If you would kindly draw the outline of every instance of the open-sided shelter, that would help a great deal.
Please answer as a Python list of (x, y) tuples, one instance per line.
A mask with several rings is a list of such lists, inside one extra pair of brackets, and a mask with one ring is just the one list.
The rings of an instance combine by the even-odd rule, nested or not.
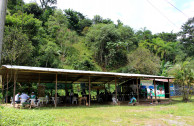
[[(140, 80), (145, 79), (153, 79), (154, 81), (154, 88), (156, 88), (155, 83), (155, 79), (167, 79), (168, 81), (166, 88), (167, 87), (169, 88), (169, 77), (151, 75), (139, 74), (120, 73), (108, 72), (87, 71), (79, 70), (58, 69), (52, 68), (34, 67), (28, 66), (24, 66), (6, 65), (2, 65), (1, 69), (0, 70), (0, 74), (2, 77), (2, 84), (9, 83), (11, 82), (14, 83), (13, 100), (14, 101), (15, 101), (15, 97), (16, 83), (19, 82), (28, 82), (37, 83), (55, 83), (55, 92), (57, 92), (57, 85), (58, 83), (63, 84), (86, 83), (89, 85), (89, 107), (91, 98), (90, 94), (91, 90), (91, 85), (94, 84), (109, 84), (107, 83), (115, 84), (115, 89), (118, 87), (116, 86), (124, 83), (127, 84), (126, 82), (133, 79), (133, 83), (135, 83), (137, 87), (137, 100), (139, 103), (139, 90)], [(57, 98), (57, 93), (55, 93), (55, 101)], [(117, 98), (117, 90), (115, 90), (116, 96)], [(57, 106), (57, 102), (55, 102), (55, 107)], [(165, 93), (169, 93), (171, 92), (167, 92)], [(155, 97), (156, 101), (157, 97)]]

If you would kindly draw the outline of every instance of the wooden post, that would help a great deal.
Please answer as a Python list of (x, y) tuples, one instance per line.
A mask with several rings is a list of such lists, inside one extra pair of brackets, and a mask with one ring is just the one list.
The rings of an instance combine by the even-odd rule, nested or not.
[(15, 109), (15, 98), (16, 86), (16, 70), (14, 73), (14, 84), (13, 97), (13, 106)]
[(2, 76), (2, 92), (3, 98), (2, 99), (2, 103), (4, 103), (4, 83), (5, 81), (3, 79), (3, 74)]
[(117, 81), (115, 76), (115, 88), (116, 98), (117, 100)]
[[(65, 87), (66, 97), (67, 95), (68, 90), (67, 86), (65, 86)], [(66, 85), (67, 85), (67, 74), (66, 72), (65, 84)]]
[(156, 93), (156, 88), (155, 77), (154, 80), (154, 88), (155, 100), (156, 105), (158, 103)]
[(137, 90), (137, 101), (139, 104), (139, 89), (138, 82), (138, 78), (136, 78)]
[(171, 102), (170, 90), (170, 83), (168, 78), (168, 82), (169, 92), (169, 99)]
[(7, 106), (8, 96), (8, 87), (9, 89), (8, 83), (8, 79), (9, 75), (8, 74), (8, 70), (7, 73), (7, 84), (6, 97), (6, 104)]
[(56, 79), (55, 92), (55, 107), (57, 107), (57, 73), (56, 75)]
[(110, 93), (110, 83), (108, 83), (108, 88)]
[(40, 85), (40, 72), (39, 75), (38, 85)]
[(90, 76), (89, 77), (89, 107), (90, 105), (91, 95), (90, 91), (91, 93), (91, 87)]

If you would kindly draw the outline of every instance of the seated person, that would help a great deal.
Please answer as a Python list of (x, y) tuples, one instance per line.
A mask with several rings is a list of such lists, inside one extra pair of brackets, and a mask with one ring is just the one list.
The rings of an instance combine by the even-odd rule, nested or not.
[(133, 103), (137, 103), (135, 102), (137, 101), (135, 97), (132, 97), (129, 103), (129, 104)]
[(15, 101), (17, 104), (20, 103), (20, 98), (19, 100), (20, 93), (19, 91), (17, 95), (15, 95)]
[(23, 107), (28, 104), (31, 104), (26, 101), (30, 98), (29, 97), (27, 94), (23, 93), (21, 94), (23, 95), (20, 95), (21, 102), (22, 106)]
[(112, 100), (113, 104), (117, 105), (118, 103), (118, 99), (114, 96), (113, 95)]
[(36, 99), (36, 96), (33, 91), (30, 97), (30, 99)]
[(31, 103), (33, 99), (36, 104), (38, 101), (36, 98), (36, 95), (34, 93), (33, 91), (30, 96), (30, 101), (29, 102)]
[(27, 94), (23, 93), (19, 96), (21, 100), (21, 102), (26, 102), (29, 98), (29, 96)]

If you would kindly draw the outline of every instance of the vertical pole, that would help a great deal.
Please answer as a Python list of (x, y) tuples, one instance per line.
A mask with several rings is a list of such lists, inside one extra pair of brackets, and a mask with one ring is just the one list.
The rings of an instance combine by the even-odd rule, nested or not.
[(13, 106), (15, 109), (15, 98), (16, 86), (16, 70), (14, 73), (14, 84), (13, 97)]
[(57, 107), (57, 73), (56, 75), (56, 79), (55, 92), (55, 107)]
[(117, 100), (117, 81), (115, 76), (115, 88), (116, 98)]
[(39, 77), (38, 82), (38, 87), (37, 85), (38, 89), (37, 87), (38, 93), (38, 97), (40, 97), (40, 72), (38, 76)]
[[(67, 86), (65, 86), (65, 89), (66, 95), (67, 97), (68, 90)], [(65, 84), (67, 85), (67, 74), (66, 72)]]
[(108, 83), (108, 88), (110, 93), (110, 83)]
[(6, 14), (7, 4), (7, 0), (0, 0), (0, 66), (1, 64), (1, 56), (2, 52), (3, 38), (4, 30), (5, 20)]
[(170, 92), (170, 83), (168, 78), (168, 82), (169, 92), (169, 98), (171, 101)]
[(9, 75), (8, 74), (8, 70), (7, 72), (7, 84), (6, 97), (6, 104), (7, 106), (8, 96), (8, 79)]
[(91, 95), (90, 91), (91, 93), (91, 87), (90, 76), (89, 77), (89, 107), (90, 105)]
[(138, 82), (138, 78), (136, 78), (137, 90), (137, 101), (139, 104), (139, 89)]
[(156, 92), (156, 88), (155, 77), (154, 80), (154, 88), (155, 100), (156, 105), (158, 103), (157, 100)]
[(4, 103), (4, 83), (5, 81), (3, 79), (3, 74), (2, 76), (2, 92), (3, 98), (2, 99), (2, 103)]
[(38, 83), (40, 86), (40, 74), (39, 72), (39, 78)]

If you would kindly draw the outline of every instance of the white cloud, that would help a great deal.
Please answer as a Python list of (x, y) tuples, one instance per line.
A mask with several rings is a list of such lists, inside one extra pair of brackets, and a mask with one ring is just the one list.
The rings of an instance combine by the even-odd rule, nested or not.
[[(128, 25), (137, 30), (141, 28), (146, 27), (154, 33), (163, 32), (169, 32), (174, 31), (172, 32), (177, 32), (179, 31), (182, 24), (186, 22), (189, 19), (170, 5), (168, 4), (166, 0), (59, 0), (58, 1), (57, 7), (61, 9), (66, 9), (70, 8), (72, 9), (80, 12), (92, 19), (94, 15), (99, 15), (103, 17), (104, 18), (109, 18), (115, 22), (116, 24), (117, 19), (119, 19), (126, 25)], [(190, 17), (194, 16), (193, 14), (194, 10), (194, 1), (192, 1), (182, 5), (182, 11)], [(161, 13), (159, 13), (153, 6), (148, 3), (148, 1), (154, 5)], [(167, 0), (169, 1), (175, 5), (176, 1), (174, 0)], [(169, 18), (167, 19), (163, 16), (164, 15)], [(31, 1), (29, 0), (24, 0), (27, 1)]]

